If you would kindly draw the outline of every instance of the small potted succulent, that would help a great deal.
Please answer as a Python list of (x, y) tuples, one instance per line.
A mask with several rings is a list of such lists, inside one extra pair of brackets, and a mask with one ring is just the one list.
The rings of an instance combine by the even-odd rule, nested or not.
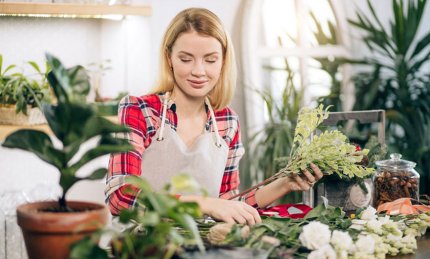
[[(85, 98), (90, 86), (87, 74), (81, 65), (66, 70), (58, 59), (47, 53), (46, 57), (51, 69), (47, 77), (49, 83), (56, 98), (56, 104), (44, 104), (42, 108), (45, 117), (51, 131), (60, 144), (54, 143), (49, 135), (41, 131), (25, 129), (18, 130), (7, 137), (2, 145), (9, 148), (16, 148), (32, 152), (41, 159), (57, 168), (60, 174), (59, 183), (63, 191), (58, 201), (35, 202), (22, 205), (17, 208), (17, 221), (23, 232), (29, 258), (68, 258), (70, 245), (104, 226), (108, 220), (108, 211), (105, 205), (91, 203), (66, 200), (66, 195), (69, 189), (77, 182), (81, 180), (92, 180), (104, 178), (107, 168), (99, 168), (86, 177), (78, 177), (76, 173), (86, 164), (96, 158), (112, 153), (130, 151), (132, 147), (127, 140), (113, 136), (113, 133), (123, 133), (127, 131), (125, 127), (111, 122), (103, 117), (98, 116), (93, 107), (85, 102)], [(76, 157), (83, 144), (90, 140), (97, 140), (97, 145), (86, 150), (82, 156)]]
[(28, 61), (27, 64), (31, 66), (35, 73), (28, 75), (21, 71), (17, 66), (13, 64), (3, 68), (3, 57), (0, 53), (0, 124), (27, 125), (32, 125), (46, 123), (46, 121), (40, 109), (41, 109), (42, 103), (49, 103), (51, 100), (51, 96), (46, 76), (49, 69), (48, 63), (46, 66), (46, 72), (43, 72), (38, 64), (33, 61)]

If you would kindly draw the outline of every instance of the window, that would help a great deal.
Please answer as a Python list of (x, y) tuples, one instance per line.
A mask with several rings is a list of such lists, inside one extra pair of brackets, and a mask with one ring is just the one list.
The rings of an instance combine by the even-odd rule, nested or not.
[[(318, 97), (329, 95), (335, 80), (339, 84), (339, 89), (347, 80), (347, 69), (340, 66), (333, 68), (333, 63), (337, 58), (350, 56), (345, 46), (349, 44), (345, 32), (346, 18), (342, 16), (342, 1), (330, 0), (257, 0), (248, 5), (248, 11), (245, 15), (244, 49), (243, 56), (247, 58), (243, 61), (246, 79), (251, 87), (257, 86), (271, 91), (275, 97), (285, 85), (288, 65), (294, 74), (294, 85), (297, 90), (303, 91), (302, 105), (314, 105)], [(348, 93), (342, 89), (343, 94)]]

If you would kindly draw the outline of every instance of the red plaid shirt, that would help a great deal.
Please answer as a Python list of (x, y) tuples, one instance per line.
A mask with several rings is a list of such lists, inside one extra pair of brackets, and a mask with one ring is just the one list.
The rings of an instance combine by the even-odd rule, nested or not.
[[(119, 121), (129, 127), (130, 131), (126, 136), (135, 149), (135, 151), (112, 154), (110, 158), (108, 175), (106, 182), (107, 186), (106, 188), (107, 202), (112, 214), (117, 215), (121, 209), (133, 207), (135, 203), (135, 198), (139, 191), (139, 189), (124, 184), (124, 178), (128, 175), (133, 175), (140, 176), (142, 171), (141, 168), (142, 154), (150, 145), (160, 124), (161, 120), (162, 103), (158, 95), (153, 94), (139, 97), (127, 96), (119, 103)], [(220, 136), (225, 140), (229, 148), (229, 152), (221, 185), (219, 197), (224, 199), (228, 199), (239, 192), (238, 188), (240, 182), (238, 169), (240, 160), (244, 153), (244, 149), (240, 137), (239, 118), (231, 108), (225, 108), (214, 112)], [(175, 111), (175, 104), (169, 103), (166, 116), (166, 126), (171, 125), (172, 129), (176, 130), (177, 124), (177, 117)], [(256, 207), (255, 192), (252, 192), (239, 199), (244, 201), (252, 206)], [(206, 130), (211, 129), (211, 124), (210, 115), (208, 111), (208, 119), (206, 123)], [(127, 193), (124, 191), (128, 187)], [(130, 194), (130, 187), (132, 191)]]

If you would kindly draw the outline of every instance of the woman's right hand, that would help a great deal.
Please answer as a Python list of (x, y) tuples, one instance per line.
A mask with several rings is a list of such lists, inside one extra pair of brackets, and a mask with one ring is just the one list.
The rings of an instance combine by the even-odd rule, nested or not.
[(222, 198), (202, 197), (190, 197), (182, 196), (179, 200), (186, 201), (196, 201), (199, 205), (203, 213), (211, 217), (216, 220), (222, 221), (228, 223), (235, 223), (253, 225), (257, 223), (261, 223), (261, 219), (259, 215), (257, 210), (253, 207), (249, 205), (244, 202), (221, 199)]

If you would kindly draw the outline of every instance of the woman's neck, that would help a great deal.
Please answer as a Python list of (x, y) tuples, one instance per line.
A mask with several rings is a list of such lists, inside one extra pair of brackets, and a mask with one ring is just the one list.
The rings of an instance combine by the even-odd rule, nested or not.
[(189, 98), (185, 95), (174, 90), (171, 94), (170, 99), (173, 100), (176, 105), (176, 111), (177, 113), (187, 117), (199, 116), (203, 113), (206, 113), (205, 106), (205, 102), (204, 98)]

